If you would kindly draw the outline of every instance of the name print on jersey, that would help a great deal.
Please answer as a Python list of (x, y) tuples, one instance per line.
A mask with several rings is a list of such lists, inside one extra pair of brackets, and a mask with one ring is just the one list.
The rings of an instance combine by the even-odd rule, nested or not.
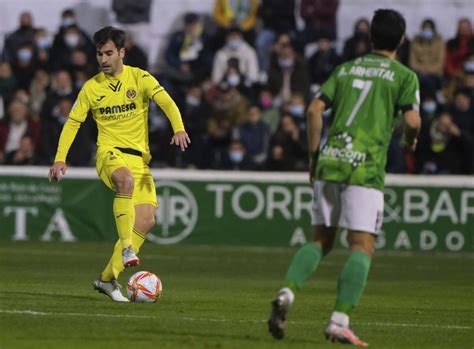
[(349, 75), (353, 76), (371, 78), (373, 77), (380, 78), (391, 81), (394, 81), (395, 72), (384, 68), (363, 67), (361, 66), (352, 66), (348, 72), (345, 67), (340, 68), (339, 76), (345, 76)]

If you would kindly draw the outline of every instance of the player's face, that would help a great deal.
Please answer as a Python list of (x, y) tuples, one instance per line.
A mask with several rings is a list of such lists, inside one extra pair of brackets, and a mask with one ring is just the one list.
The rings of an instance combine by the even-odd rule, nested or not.
[(112, 75), (116, 75), (122, 71), (123, 63), (123, 59), (125, 52), (125, 48), (118, 49), (113, 42), (109, 39), (104, 45), (97, 49), (96, 54), (97, 60), (101, 69), (105, 74)]

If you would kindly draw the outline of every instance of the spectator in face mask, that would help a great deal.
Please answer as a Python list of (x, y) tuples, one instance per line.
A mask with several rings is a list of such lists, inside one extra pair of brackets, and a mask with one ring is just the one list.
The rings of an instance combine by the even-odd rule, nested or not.
[(34, 43), (36, 52), (37, 60), (39, 68), (47, 70), (49, 69), (50, 52), (51, 46), (51, 41), (47, 31), (43, 28), (39, 28), (35, 30), (34, 37)]
[(269, 127), (271, 134), (272, 134), (277, 130), (280, 119), (280, 109), (274, 105), (274, 98), (271, 92), (267, 87), (263, 87), (260, 91), (258, 101), (259, 99), (259, 106), (262, 111), (262, 119)]
[(291, 97), (287, 104), (285, 105), (284, 112), (292, 116), (294, 121), (298, 127), (301, 131), (305, 131), (306, 127), (306, 120), (305, 113), (306, 107), (304, 97), (303, 95), (296, 93), (291, 96)]
[(240, 140), (233, 140), (230, 144), (219, 168), (229, 170), (255, 170), (254, 166), (251, 161), (247, 153), (246, 149)]
[(19, 100), (13, 100), (10, 104), (8, 110), (8, 116), (5, 120), (0, 121), (0, 163), (16, 165), (27, 164), (31, 164), (34, 162), (37, 149), (38, 149), (40, 136), (40, 124), (38, 120), (31, 118), (29, 111), (28, 106)]
[(263, 169), (267, 158), (269, 148), (270, 136), (270, 130), (267, 124), (262, 119), (262, 114), (261, 109), (255, 105), (249, 108), (248, 115), (248, 121), (241, 125), (235, 132), (234, 137), (240, 139), (246, 151), (246, 154), (255, 169)]
[(26, 43), (19, 46), (17, 52), (16, 58), (12, 66), (14, 74), (18, 82), (18, 87), (22, 89), (28, 90), (31, 82), (34, 76), (35, 72), (38, 68), (37, 62), (34, 55), (34, 48), (32, 43)]
[(343, 61), (354, 59), (367, 53), (370, 51), (370, 45), (371, 47), (369, 36), (370, 22), (365, 18), (361, 18), (355, 23), (354, 29), (353, 36), (346, 40), (343, 51)]
[(275, 102), (279, 105), (283, 105), (290, 100), (292, 94), (298, 93), (306, 97), (309, 93), (309, 73), (306, 63), (303, 58), (297, 54), (287, 36), (281, 35), (278, 40), (276, 45), (274, 58), (271, 60), (268, 78), (268, 86), (275, 97)]
[(445, 56), (445, 45), (441, 36), (437, 33), (435, 23), (430, 19), (425, 19), (422, 23), (420, 32), (412, 42), (409, 57), (409, 65), (419, 76), (421, 90), (439, 90), (441, 87), (441, 80), (443, 73), (443, 67)]
[(230, 86), (237, 89), (244, 96), (249, 99), (253, 99), (254, 98), (252, 86), (252, 83), (246, 79), (246, 78), (240, 71), (239, 66), (239, 62), (236, 58), (232, 58), (227, 62), (228, 66), (222, 81), (226, 82)]
[(472, 28), (472, 24), (468, 18), (463, 18), (458, 21), (458, 26), (457, 33), (456, 37), (448, 41), (446, 46), (447, 50), (445, 65), (445, 73), (450, 77), (463, 68), (463, 65), (468, 52), (474, 51), (474, 37)]
[(68, 68), (71, 64), (71, 54), (74, 49), (82, 49), (87, 55), (88, 61), (96, 63), (95, 54), (95, 47), (89, 37), (77, 24), (74, 10), (68, 9), (63, 12), (61, 18), (61, 26), (58, 32), (55, 36), (51, 50), (51, 57), (54, 57), (52, 68), (54, 70)]
[(203, 92), (200, 85), (196, 84), (193, 84), (187, 88), (184, 100), (183, 100), (178, 104), (182, 113), (183, 120), (186, 124), (186, 129), (189, 135), (193, 136), (193, 146), (189, 148), (186, 152), (182, 153), (184, 165), (200, 168), (208, 167), (208, 162), (207, 155), (204, 150), (207, 140), (207, 120), (210, 110), (209, 106), (203, 97)]
[(34, 32), (35, 30), (33, 26), (33, 19), (32, 15), (28, 12), (22, 12), (19, 19), (19, 27), (12, 33), (7, 36), (4, 45), (3, 56), (3, 60), (12, 63), (16, 60), (17, 52), (21, 45), (33, 42)]
[(229, 60), (233, 58), (237, 60), (239, 64), (239, 70), (250, 86), (258, 81), (259, 70), (256, 53), (255, 49), (250, 46), (243, 38), (239, 29), (234, 28), (228, 31), (226, 38), (226, 42), (225, 46), (218, 50), (215, 56), (212, 73), (212, 81), (216, 84), (223, 80), (223, 78), (228, 67)]

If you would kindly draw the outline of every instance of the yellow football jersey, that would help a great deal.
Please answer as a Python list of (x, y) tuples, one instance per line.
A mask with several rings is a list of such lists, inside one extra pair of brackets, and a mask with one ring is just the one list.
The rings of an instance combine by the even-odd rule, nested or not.
[[(151, 74), (141, 69), (124, 65), (122, 74), (114, 77), (100, 72), (86, 82), (81, 90), (69, 116), (70, 120), (80, 123), (84, 122), (90, 110), (98, 128), (97, 146), (105, 146), (131, 148), (142, 152), (145, 158), (150, 158), (148, 140), (148, 111), (150, 99), (154, 99), (164, 111), (171, 122), (174, 132), (184, 131), (184, 126), (178, 109), (165, 90)], [(69, 149), (68, 140), (62, 141), (64, 137), (60, 137), (56, 159), (63, 161)], [(62, 148), (63, 143), (66, 149)]]

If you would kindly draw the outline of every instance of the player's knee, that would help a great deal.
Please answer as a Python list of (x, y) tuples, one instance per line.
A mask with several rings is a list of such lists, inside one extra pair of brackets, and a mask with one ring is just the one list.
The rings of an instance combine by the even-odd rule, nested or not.
[(155, 226), (156, 222), (154, 215), (152, 215), (150, 216), (145, 218), (142, 223), (143, 225), (143, 230), (145, 234), (147, 233)]
[(350, 250), (362, 252), (370, 256), (374, 256), (375, 250), (374, 244), (367, 241), (353, 241), (351, 242), (350, 243)]
[(126, 175), (118, 177), (114, 178), (114, 183), (118, 193), (131, 194), (133, 193), (134, 185), (134, 179), (132, 175)]

